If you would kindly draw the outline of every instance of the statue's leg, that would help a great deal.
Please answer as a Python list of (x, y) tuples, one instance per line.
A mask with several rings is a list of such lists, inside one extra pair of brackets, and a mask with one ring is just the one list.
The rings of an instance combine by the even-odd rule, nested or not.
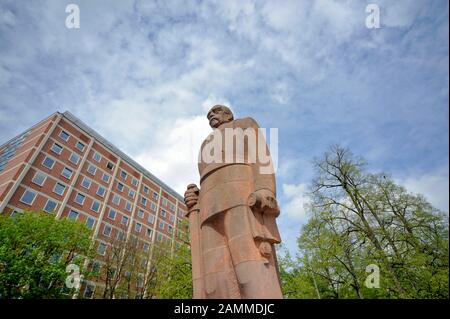
[(204, 295), (206, 299), (219, 298), (241, 298), (236, 277), (227, 245), (223, 230), (223, 214), (220, 213), (203, 223), (201, 230), (202, 253), (204, 286), (205, 291)]
[(225, 234), (227, 238), (232, 260), (242, 297), (247, 299), (254, 298), (282, 298), (282, 293), (276, 267), (275, 252), (274, 250), (268, 261), (262, 256), (258, 246), (253, 237), (249, 221), (253, 214), (247, 206), (238, 206), (227, 211), (224, 217)]

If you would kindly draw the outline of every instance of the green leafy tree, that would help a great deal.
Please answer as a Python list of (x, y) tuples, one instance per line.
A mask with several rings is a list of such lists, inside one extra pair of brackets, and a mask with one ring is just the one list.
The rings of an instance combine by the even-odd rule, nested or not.
[(179, 247), (174, 249), (173, 253), (169, 253), (166, 249), (165, 251), (159, 250), (158, 255), (159, 262), (158, 267), (156, 270), (156, 298), (171, 299), (191, 299), (193, 291), (192, 280), (192, 269), (190, 249), (187, 245), (180, 245)]
[[(386, 174), (368, 173), (365, 168), (365, 162), (352, 154), (349, 150), (335, 145), (323, 157), (315, 162), (316, 172), (311, 191), (310, 219), (302, 229), (298, 239), (299, 253), (297, 257), (286, 270), (290, 276), (302, 281), (310, 289), (302, 289), (298, 286), (288, 289), (294, 296), (311, 296), (315, 290), (317, 298), (448, 298), (448, 215), (431, 206), (423, 196), (409, 193), (404, 187), (398, 185)], [(379, 288), (366, 285), (367, 272), (365, 268), (371, 264), (379, 268)], [(292, 281), (284, 284), (285, 288), (292, 286)]]
[(90, 255), (90, 230), (82, 223), (65, 219), (56, 220), (54, 215), (40, 212), (24, 212), (11, 217), (4, 215), (0, 215), (0, 298), (64, 298), (71, 297), (75, 292), (74, 285), (69, 289), (65, 283), (70, 273), (66, 271), (68, 265), (73, 264), (79, 266), (79, 275), (84, 276), (83, 264), (86, 257)]

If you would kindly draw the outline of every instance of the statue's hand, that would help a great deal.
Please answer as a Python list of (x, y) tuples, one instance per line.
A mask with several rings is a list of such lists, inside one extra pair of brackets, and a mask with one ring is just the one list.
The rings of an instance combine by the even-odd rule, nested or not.
[(278, 217), (280, 210), (277, 201), (275, 197), (274, 193), (268, 190), (262, 189), (263, 190), (258, 190), (251, 194), (250, 195), (248, 201), (249, 206), (253, 209), (255, 208), (266, 214), (272, 214)]
[(199, 188), (194, 184), (189, 184), (187, 187), (187, 189), (184, 195), (184, 201), (189, 210), (190, 209), (197, 204), (198, 200), (199, 192)]

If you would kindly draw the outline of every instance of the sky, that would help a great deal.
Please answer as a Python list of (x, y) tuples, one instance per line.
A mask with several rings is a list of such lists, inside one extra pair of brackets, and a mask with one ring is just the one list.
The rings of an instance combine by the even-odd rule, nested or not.
[[(237, 118), (251, 116), (264, 128), (278, 128), (277, 196), (282, 210), (278, 220), (281, 236), (289, 250), (294, 251), (301, 226), (307, 222), (308, 216), (304, 204), (308, 202), (307, 191), (314, 173), (312, 162), (334, 144), (340, 144), (365, 158), (371, 171), (388, 173), (411, 192), (424, 194), (433, 205), (448, 212), (449, 208), (449, 51), (449, 35), (448, 0), (350, 1), (144, 1), (140, 0), (102, 1), (19, 1), (0, 0), (0, 145), (56, 111), (68, 110), (181, 194), (190, 182), (198, 183), (197, 154), (202, 141), (210, 132), (206, 115), (208, 108), (218, 103), (229, 105)], [(366, 28), (366, 5), (375, 3), (380, 10), (380, 28)], [(78, 4), (80, 15), (80, 28), (66, 28), (66, 5)]]

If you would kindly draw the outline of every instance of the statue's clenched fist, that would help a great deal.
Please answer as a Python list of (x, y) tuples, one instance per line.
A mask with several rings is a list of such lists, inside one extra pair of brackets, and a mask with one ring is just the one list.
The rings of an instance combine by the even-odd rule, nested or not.
[(187, 189), (184, 195), (184, 201), (189, 210), (190, 209), (197, 204), (198, 200), (199, 192), (199, 188), (194, 184), (189, 184), (187, 187)]
[(277, 201), (273, 192), (266, 190), (262, 189), (255, 192), (250, 195), (248, 199), (248, 203), (251, 209), (256, 209), (266, 214), (271, 214), (275, 216), (279, 216), (280, 210)]

